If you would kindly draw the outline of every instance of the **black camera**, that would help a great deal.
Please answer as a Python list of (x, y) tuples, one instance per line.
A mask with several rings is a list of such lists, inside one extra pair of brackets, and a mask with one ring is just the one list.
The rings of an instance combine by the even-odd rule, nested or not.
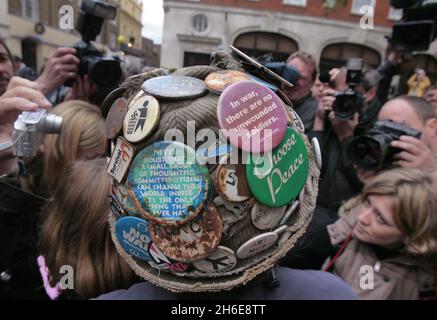
[[(78, 73), (81, 76), (88, 75), (91, 81), (98, 86), (98, 91), (108, 91), (118, 85), (122, 76), (122, 71), (120, 61), (116, 59), (108, 57), (103, 57), (103, 54), (90, 42), (95, 40), (100, 33), (105, 20), (113, 20), (116, 16), (116, 7), (109, 5), (104, 2), (97, 0), (84, 0), (82, 3), (76, 27), (77, 31), (81, 34), (82, 40), (73, 46), (77, 52), (76, 54), (80, 61)], [(74, 81), (70, 81), (66, 85), (71, 87)]]
[(409, 128), (401, 124), (388, 120), (376, 122), (373, 128), (369, 131), (368, 135), (357, 137), (351, 141), (347, 148), (347, 154), (349, 159), (360, 168), (367, 170), (389, 169), (392, 165), (393, 155), (403, 150), (391, 146), (392, 141), (398, 140), (402, 136), (410, 136), (419, 139), (421, 138), (421, 132), (415, 129)]
[(398, 9), (404, 9), (404, 12), (402, 21), (394, 26), (391, 40), (393, 49), (397, 51), (406, 51), (410, 52), (417, 51), (424, 51), (428, 50), (430, 45), (437, 37), (437, 0), (391, 0), (391, 5)]
[(360, 112), (362, 108), (364, 101), (362, 95), (355, 91), (356, 86), (358, 86), (361, 82), (363, 66), (363, 60), (361, 59), (352, 58), (347, 61), (347, 72), (346, 81), (349, 87), (345, 92), (335, 93), (334, 95), (336, 99), (333, 105), (333, 110), (337, 118), (344, 120), (352, 119), (356, 112)]
[(269, 62), (264, 64), (264, 66), (280, 76), (289, 82), (294, 85), (296, 84), (300, 77), (300, 73), (294, 68), (284, 62)]

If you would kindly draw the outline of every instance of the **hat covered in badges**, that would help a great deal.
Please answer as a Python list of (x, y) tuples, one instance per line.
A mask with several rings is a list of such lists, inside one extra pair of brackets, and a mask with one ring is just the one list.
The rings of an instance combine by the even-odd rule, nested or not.
[(138, 275), (156, 285), (174, 292), (214, 292), (232, 289), (245, 284), (260, 274), (272, 268), (293, 246), (306, 229), (316, 203), (319, 172), (317, 157), (312, 144), (302, 131), (298, 117), (277, 86), (266, 85), (270, 80), (244, 72), (239, 61), (221, 52), (213, 57), (213, 66), (197, 66), (180, 69), (168, 75), (160, 69), (130, 78), (106, 98), (102, 111), (106, 115), (108, 139), (113, 142), (111, 157), (107, 170), (113, 181), (109, 222), (113, 240), (118, 252)]

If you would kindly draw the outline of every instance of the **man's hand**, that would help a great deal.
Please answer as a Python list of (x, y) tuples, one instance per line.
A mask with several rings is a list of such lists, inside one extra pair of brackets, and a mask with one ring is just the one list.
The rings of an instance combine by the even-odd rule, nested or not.
[(394, 155), (393, 159), (396, 160), (392, 163), (398, 166), (404, 168), (413, 168), (417, 169), (426, 170), (437, 171), (437, 164), (435, 160), (434, 156), (429, 148), (420, 140), (410, 136), (401, 136), (399, 141), (393, 141), (391, 146), (397, 148), (404, 150)]
[(329, 119), (331, 123), (331, 125), (336, 135), (340, 142), (345, 140), (354, 136), (354, 134), (355, 130), (359, 123), (359, 112), (355, 113), (353, 119), (347, 120), (342, 120), (335, 118), (335, 114), (332, 110), (329, 115)]
[(10, 123), (15, 121), (21, 111), (35, 111), (38, 107), (47, 108), (51, 107), (51, 103), (47, 100), (41, 92), (37, 90), (38, 85), (34, 82), (17, 77), (11, 78), (11, 80), (5, 93), (0, 98), (0, 124)]
[(323, 96), (319, 101), (318, 110), (317, 108), (315, 120), (313, 128), (314, 131), (323, 131), (324, 129), (324, 122), (326, 115), (332, 112), (332, 108), (336, 98), (332, 95), (336, 92), (335, 91), (331, 89), (327, 89), (323, 91)]
[(78, 70), (78, 66), (80, 63), (79, 59), (75, 55), (77, 51), (73, 48), (62, 47), (64, 48), (58, 48), (48, 59), (43, 72), (40, 76), (36, 81), (39, 85), (42, 92), (46, 95), (52, 92), (64, 83), (68, 79), (75, 78)]

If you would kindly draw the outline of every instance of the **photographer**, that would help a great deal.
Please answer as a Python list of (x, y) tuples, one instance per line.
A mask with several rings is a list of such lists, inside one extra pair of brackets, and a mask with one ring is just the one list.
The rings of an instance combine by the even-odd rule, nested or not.
[(424, 98), (426, 100), (430, 103), (436, 112), (437, 114), (437, 86), (430, 86), (425, 93)]
[(424, 94), (427, 88), (431, 85), (431, 81), (430, 80), (427, 76), (425, 70), (421, 69), (416, 69), (415, 72), (410, 78), (407, 83), (409, 88), (408, 95), (410, 96), (423, 97)]

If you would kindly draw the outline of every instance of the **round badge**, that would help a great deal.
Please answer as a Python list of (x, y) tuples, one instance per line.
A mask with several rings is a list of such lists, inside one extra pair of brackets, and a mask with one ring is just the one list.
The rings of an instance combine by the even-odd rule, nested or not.
[(255, 76), (251, 75), (251, 80), (252, 80), (266, 87), (275, 92), (279, 89), (278, 87), (273, 84), (263, 80)]
[(149, 254), (152, 260), (148, 262), (153, 268), (168, 271), (175, 273), (184, 272), (190, 268), (190, 265), (182, 262), (173, 261), (164, 255), (152, 241), (149, 246)]
[(246, 165), (248, 182), (251, 192), (260, 203), (269, 207), (273, 207), (277, 208), (286, 205), (294, 199), (295, 199), (304, 186), (308, 175), (309, 163), (307, 150), (303, 139), (297, 132), (290, 128), (287, 128), (287, 132), (281, 144), (271, 152), (265, 153), (263, 156), (252, 154), (248, 156), (248, 164)]
[(287, 230), (288, 226), (284, 225), (273, 231), (273, 233), (277, 234), (278, 236), (285, 232)]
[(160, 115), (160, 109), (158, 101), (153, 96), (142, 96), (132, 102), (132, 107), (129, 108), (125, 117), (123, 129), (124, 136), (129, 142), (136, 143), (142, 141), (150, 135), (159, 123)]
[(147, 221), (134, 217), (123, 217), (116, 222), (115, 229), (116, 235), (118, 240), (120, 244), (126, 252), (141, 260), (148, 261), (152, 260), (149, 254), (149, 245), (152, 241), (150, 235)]
[(318, 140), (315, 136), (312, 140), (312, 145), (315, 153), (317, 165), (320, 170), (322, 167), (322, 157), (320, 145)]
[(124, 98), (120, 98), (115, 100), (107, 116), (106, 121), (106, 134), (107, 138), (111, 140), (116, 138), (121, 131), (123, 127), (124, 120), (127, 112), (127, 100)]
[(134, 103), (132, 103), (142, 97), (148, 95), (142, 90), (140, 90), (130, 101), (130, 103), (128, 105), (128, 109), (130, 109), (133, 105), (134, 107)]
[(184, 76), (160, 76), (148, 80), (143, 83), (142, 87), (145, 92), (159, 98), (168, 99), (193, 99), (201, 96), (208, 92), (204, 81), (196, 78)]
[(126, 89), (122, 87), (118, 87), (110, 93), (109, 94), (104, 100), (102, 104), (101, 111), (104, 118), (106, 118), (115, 100), (122, 97), (126, 90)]
[(286, 116), (282, 101), (279, 98), (273, 91), (253, 81), (240, 81), (228, 87), (222, 94), (219, 99), (217, 112), (219, 123), (222, 129), (226, 129), (229, 141), (234, 145), (245, 151), (257, 153), (266, 152), (271, 150), (281, 143), (286, 131)]
[(266, 207), (256, 203), (252, 208), (251, 212), (251, 216), (253, 224), (257, 229), (262, 230), (269, 230), (276, 227), (279, 223), (284, 215), (287, 208), (288, 207), (284, 206), (279, 208), (272, 208)]
[(212, 92), (220, 94), (228, 87), (234, 83), (246, 80), (250, 80), (251, 76), (243, 72), (235, 70), (224, 70), (215, 72), (209, 74), (205, 80), (206, 85)]
[(241, 246), (237, 251), (237, 259), (246, 259), (254, 256), (270, 248), (277, 242), (278, 238), (278, 234), (271, 232), (261, 234), (249, 240)]
[(226, 139), (225, 139), (217, 132), (213, 129), (207, 130), (205, 135), (200, 137), (196, 137), (195, 150), (196, 148), (196, 158), (201, 164), (205, 164), (207, 166), (210, 173), (214, 171), (218, 165), (220, 161), (220, 159), (229, 154), (233, 151), (233, 149)]
[(193, 263), (194, 268), (201, 272), (208, 273), (221, 273), (230, 271), (235, 268), (237, 263), (237, 259), (235, 255), (233, 250), (223, 246), (218, 246), (216, 250), (209, 256), (206, 259), (195, 261)]
[(216, 190), (222, 197), (224, 199), (231, 202), (244, 202), (252, 197), (247, 183), (245, 166), (241, 164), (227, 164), (229, 157), (224, 157), (222, 163), (218, 166), (215, 182)]
[(216, 207), (211, 204), (197, 219), (186, 225), (177, 228), (165, 227), (154, 225), (149, 225), (153, 241), (160, 250), (168, 257), (176, 261), (189, 263), (198, 260), (204, 259), (214, 252), (220, 243), (223, 226)]
[(281, 227), (282, 226), (286, 224), (287, 224), (288, 221), (293, 213), (295, 212), (299, 205), (299, 201), (294, 201), (293, 203), (288, 209), (285, 213), (283, 217), (280, 222)]
[(132, 200), (129, 195), (128, 189), (124, 185), (120, 184), (114, 186), (114, 192), (119, 202), (127, 213), (131, 216), (137, 216), (140, 214), (139, 213)]
[(178, 142), (157, 142), (142, 150), (136, 157), (131, 166), (127, 181), (130, 196), (142, 216), (154, 223), (165, 226), (177, 226), (186, 224), (197, 216), (204, 209), (210, 193), (210, 176), (207, 168), (196, 162), (194, 150), (185, 145)]

